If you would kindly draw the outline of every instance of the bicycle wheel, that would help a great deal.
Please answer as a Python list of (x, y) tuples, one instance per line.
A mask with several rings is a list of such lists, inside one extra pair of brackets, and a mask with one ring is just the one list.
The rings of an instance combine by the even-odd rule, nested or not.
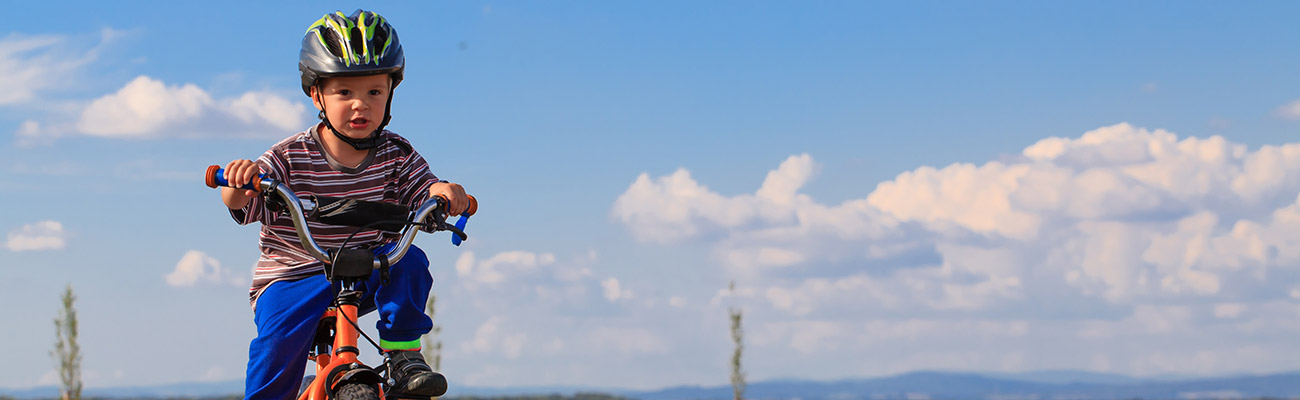
[(334, 398), (338, 400), (379, 400), (378, 392), (373, 385), (358, 383), (346, 383), (337, 390)]

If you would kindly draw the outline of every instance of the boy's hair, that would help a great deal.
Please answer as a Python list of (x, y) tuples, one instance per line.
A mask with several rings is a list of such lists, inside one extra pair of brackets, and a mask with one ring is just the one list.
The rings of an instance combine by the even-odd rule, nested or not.
[(337, 131), (325, 116), (324, 110), (319, 114), (322, 121), (334, 135), (358, 150), (373, 148), (382, 143), (378, 135), (390, 121), (393, 90), (402, 81), (404, 70), (404, 54), (396, 31), (385, 18), (376, 13), (358, 9), (347, 17), (340, 11), (324, 15), (309, 27), (302, 41), (299, 64), (303, 91), (310, 97), (312, 87), (320, 88), (321, 78), (386, 74), (390, 76), (390, 86), (388, 102), (383, 119), (368, 138), (359, 140), (350, 138)]

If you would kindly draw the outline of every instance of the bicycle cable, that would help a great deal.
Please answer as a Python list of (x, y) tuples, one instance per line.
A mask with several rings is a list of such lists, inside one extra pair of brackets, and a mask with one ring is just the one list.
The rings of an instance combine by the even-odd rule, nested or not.
[[(346, 244), (360, 232), (376, 225), (383, 224), (394, 223), (406, 225), (412, 225), (434, 229), (430, 223), (401, 220), (380, 220), (373, 221), (363, 226), (359, 227), (352, 233), (344, 239), (338, 249), (346, 249)], [(344, 320), (354, 327), (356, 331), (378, 350), (380, 355), (384, 355), (383, 348), (361, 329), (356, 321), (348, 318), (346, 314), (340, 313)], [(339, 299), (335, 297), (333, 304), (336, 308), (340, 307)], [(332, 257), (331, 264), (338, 260), (337, 259), (339, 252)]]

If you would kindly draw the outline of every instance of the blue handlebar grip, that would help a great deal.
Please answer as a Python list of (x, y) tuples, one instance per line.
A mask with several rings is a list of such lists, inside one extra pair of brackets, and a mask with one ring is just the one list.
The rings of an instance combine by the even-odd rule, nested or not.
[[(205, 182), (209, 188), (226, 187), (232, 187), (224, 176), (224, 169), (216, 165), (212, 165), (207, 168), (205, 175)], [(236, 188), (254, 190), (259, 190), (258, 183), (264, 178), (265, 174), (259, 174), (255, 180), (252, 180), (246, 184)]]
[[(462, 214), (456, 223), (455, 226), (462, 231), (464, 231), (468, 218), (468, 214)], [(462, 242), (460, 236), (452, 234), (452, 245), (459, 246)]]

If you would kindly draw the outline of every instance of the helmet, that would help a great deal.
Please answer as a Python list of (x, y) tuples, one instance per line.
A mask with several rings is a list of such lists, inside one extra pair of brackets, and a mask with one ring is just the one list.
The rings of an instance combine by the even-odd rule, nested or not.
[(317, 85), (319, 79), (325, 77), (388, 74), (392, 75), (392, 86), (396, 87), (403, 77), (404, 65), (404, 56), (396, 30), (379, 14), (358, 9), (346, 17), (341, 11), (324, 15), (309, 27), (301, 43), (299, 66), (303, 90), (310, 96), (310, 88)]
[[(358, 9), (349, 16), (337, 11), (323, 16), (309, 27), (302, 41), (299, 64), (303, 91), (310, 96), (310, 89), (318, 85), (320, 78), (350, 76), (387, 74), (391, 76), (391, 87), (395, 88), (402, 80), (404, 68), (404, 55), (395, 29), (379, 14)], [(323, 109), (319, 115), (323, 123), (336, 137), (359, 150), (370, 149), (386, 142), (379, 134), (391, 119), (392, 90), (390, 90), (384, 118), (367, 139), (355, 139), (347, 137), (332, 126)]]

